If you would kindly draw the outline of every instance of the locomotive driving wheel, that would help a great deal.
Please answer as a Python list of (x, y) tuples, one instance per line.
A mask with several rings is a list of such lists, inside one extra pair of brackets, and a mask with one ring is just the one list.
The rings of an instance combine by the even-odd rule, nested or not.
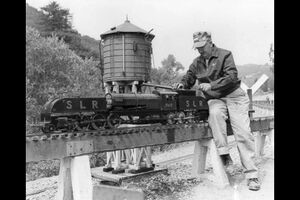
[(110, 128), (117, 128), (122, 122), (122, 120), (119, 115), (115, 113), (112, 113), (108, 116), (107, 121), (107, 122)]
[(85, 131), (89, 129), (90, 123), (81, 123), (84, 122), (88, 122), (90, 120), (90, 116), (81, 116), (81, 117), (77, 119), (75, 123), (75, 126), (74, 130), (77, 131)]
[(92, 120), (98, 120), (93, 122), (92, 121), (91, 125), (93, 129), (98, 130), (104, 129), (106, 125), (106, 117), (104, 115), (100, 114), (97, 114), (93, 116)]

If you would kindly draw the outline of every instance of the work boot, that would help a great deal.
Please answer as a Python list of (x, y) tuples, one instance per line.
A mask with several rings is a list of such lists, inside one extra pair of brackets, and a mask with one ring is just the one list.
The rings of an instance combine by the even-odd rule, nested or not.
[(251, 178), (247, 180), (247, 185), (249, 190), (251, 190), (256, 191), (260, 189), (260, 183), (258, 179), (259, 178)]

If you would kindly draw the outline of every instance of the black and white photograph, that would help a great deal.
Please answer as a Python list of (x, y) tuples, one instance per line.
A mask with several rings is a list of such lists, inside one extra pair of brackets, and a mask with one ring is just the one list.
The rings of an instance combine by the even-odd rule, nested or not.
[(275, 181), (274, 168), (274, 136), (275, 132), (274, 91), (275, 44), (274, 35), (274, 0), (268, 0), (53, 0), (26, 0), (26, 43), (25, 99), (26, 115), (25, 129), (26, 145), (26, 200), (274, 200)]

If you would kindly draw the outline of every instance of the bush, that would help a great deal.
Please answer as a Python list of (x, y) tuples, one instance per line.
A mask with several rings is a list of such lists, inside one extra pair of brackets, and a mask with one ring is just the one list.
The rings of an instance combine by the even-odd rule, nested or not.
[(29, 124), (33, 122), (35, 118), (39, 119), (39, 114), (43, 105), (50, 99), (57, 97), (62, 98), (62, 97), (83, 96), (98, 96), (103, 94), (102, 87), (101, 70), (97, 68), (98, 62), (91, 59), (81, 59), (77, 54), (68, 48), (70, 47), (54, 35), (50, 37), (45, 38), (40, 35), (38, 31), (33, 28), (26, 27), (26, 123), (27, 133), (31, 131)]
[[(60, 164), (60, 160), (45, 160), (47, 161), (43, 161), (26, 163), (26, 181), (32, 181), (40, 178), (56, 176), (59, 175)], [(93, 168), (103, 166), (106, 164), (106, 153), (96, 153), (89, 155), (90, 164), (91, 168)]]
[(32, 181), (41, 178), (55, 176), (59, 174), (60, 161), (58, 160), (46, 160), (48, 161), (43, 161), (26, 163), (26, 181)]

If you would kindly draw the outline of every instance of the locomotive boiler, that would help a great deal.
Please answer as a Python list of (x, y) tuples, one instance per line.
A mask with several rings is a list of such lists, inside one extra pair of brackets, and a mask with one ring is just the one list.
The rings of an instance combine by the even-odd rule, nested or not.
[[(128, 93), (108, 93), (104, 96), (95, 98), (69, 98), (55, 99), (47, 102), (41, 114), (41, 120), (43, 124), (42, 129), (43, 133), (49, 133), (59, 131), (63, 132), (67, 131), (98, 130), (117, 127), (122, 124), (149, 124), (154, 123), (169, 124), (195, 122), (199, 121), (206, 120), (208, 116), (208, 106), (206, 100), (202, 97), (196, 95), (196, 91), (192, 90), (179, 90), (163, 91), (155, 90), (150, 94)], [(143, 84), (147, 86), (159, 88), (171, 89), (172, 87), (147, 84)]]

